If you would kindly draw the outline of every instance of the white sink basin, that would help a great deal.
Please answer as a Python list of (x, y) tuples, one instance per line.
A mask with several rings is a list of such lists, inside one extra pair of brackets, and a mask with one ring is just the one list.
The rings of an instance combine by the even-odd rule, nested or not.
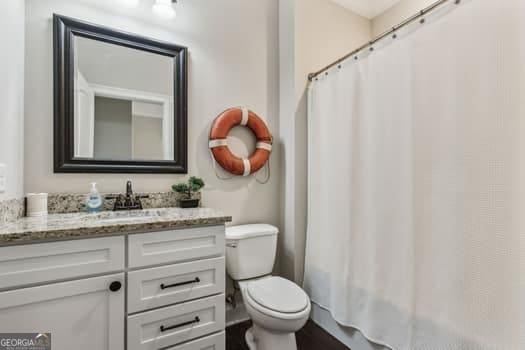
[(112, 223), (124, 221), (128, 222), (131, 220), (138, 220), (136, 221), (149, 220), (154, 219), (162, 216), (164, 212), (162, 209), (151, 209), (149, 210), (120, 211), (114, 212), (106, 212), (88, 215), (86, 217), (87, 220), (92, 221), (98, 221), (102, 223)]

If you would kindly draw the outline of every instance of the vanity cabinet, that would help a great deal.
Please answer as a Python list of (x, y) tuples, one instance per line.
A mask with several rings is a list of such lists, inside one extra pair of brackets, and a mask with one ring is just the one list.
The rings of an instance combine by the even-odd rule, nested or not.
[(184, 229), (45, 243), (0, 247), (0, 331), (18, 333), (51, 333), (52, 350), (106, 350), (225, 350), (225, 344), (225, 232), (224, 225)]
[(18, 289), (0, 293), (0, 328), (2, 333), (51, 333), (52, 349), (103, 350), (124, 349), (124, 330), (123, 317), (125, 309), (125, 292), (123, 288), (113, 291), (108, 288), (114, 282), (124, 283), (124, 273), (113, 275), (52, 284), (29, 288)]

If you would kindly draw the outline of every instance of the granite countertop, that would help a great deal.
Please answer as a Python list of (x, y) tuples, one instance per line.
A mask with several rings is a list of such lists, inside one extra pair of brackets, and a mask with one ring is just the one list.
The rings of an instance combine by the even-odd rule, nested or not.
[(48, 215), (44, 218), (22, 218), (14, 222), (0, 227), (0, 245), (23, 244), (49, 240), (63, 240), (79, 238), (86, 238), (92, 236), (98, 236), (168, 230), (193, 226), (218, 225), (230, 222), (232, 218), (212, 209), (204, 208), (189, 209), (173, 208), (161, 208), (138, 211), (112, 212), (103, 212), (96, 214), (80, 213)]

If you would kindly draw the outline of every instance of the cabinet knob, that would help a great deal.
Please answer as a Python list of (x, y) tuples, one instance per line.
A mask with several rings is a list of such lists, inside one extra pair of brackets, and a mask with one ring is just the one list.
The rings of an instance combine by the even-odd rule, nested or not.
[(115, 281), (110, 284), (109, 288), (111, 292), (116, 292), (120, 290), (122, 286), (122, 283), (118, 281)]

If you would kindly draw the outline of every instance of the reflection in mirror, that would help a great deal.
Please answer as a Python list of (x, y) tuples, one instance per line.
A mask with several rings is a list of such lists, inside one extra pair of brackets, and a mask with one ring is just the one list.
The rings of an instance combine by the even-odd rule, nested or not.
[(74, 155), (76, 159), (161, 161), (174, 159), (174, 88), (174, 58), (141, 50), (121, 46), (75, 35), (74, 43)]

